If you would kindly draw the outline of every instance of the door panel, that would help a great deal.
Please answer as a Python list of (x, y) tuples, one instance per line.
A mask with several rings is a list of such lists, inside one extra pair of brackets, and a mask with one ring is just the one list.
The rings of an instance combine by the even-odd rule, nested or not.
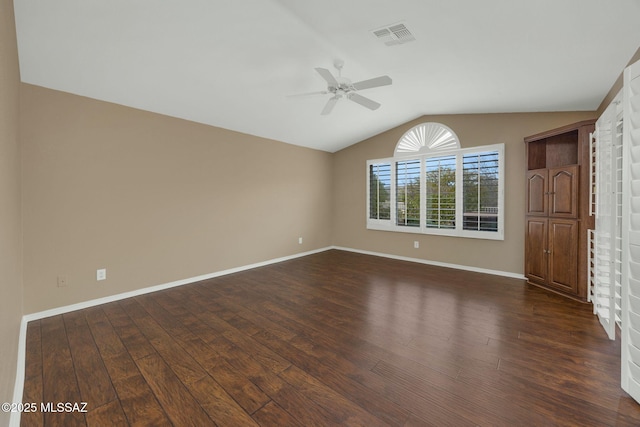
[(578, 212), (578, 188), (579, 176), (578, 165), (567, 166), (549, 169), (549, 192), (550, 216), (568, 218), (577, 218)]
[(577, 293), (577, 262), (578, 240), (578, 222), (573, 220), (549, 219), (549, 285), (567, 292)]
[(525, 274), (530, 281), (542, 284), (546, 284), (548, 269), (547, 246), (547, 228), (548, 220), (545, 218), (527, 218), (527, 226), (525, 239), (526, 243), (525, 250)]
[(548, 171), (545, 169), (540, 169), (538, 170), (532, 170), (527, 172), (527, 215), (534, 215), (547, 216), (548, 212), (548, 192), (547, 179)]

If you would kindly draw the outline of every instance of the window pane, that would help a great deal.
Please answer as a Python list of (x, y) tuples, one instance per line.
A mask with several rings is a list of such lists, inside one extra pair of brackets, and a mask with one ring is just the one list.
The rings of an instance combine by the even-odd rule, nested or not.
[(438, 228), (451, 229), (455, 228), (455, 214), (456, 206), (455, 202), (456, 172), (456, 155), (431, 158), (426, 159), (426, 228)]
[(420, 227), (420, 160), (410, 160), (408, 161), (398, 161), (396, 164), (396, 213), (397, 225), (403, 226)]
[(468, 154), (463, 156), (463, 198), (464, 202), (463, 225), (464, 230), (498, 231), (498, 162), (499, 156), (497, 151)]
[(369, 219), (375, 219), (390, 220), (390, 199), (391, 177), (391, 163), (385, 164), (376, 164), (370, 165), (369, 175), (370, 193), (369, 195), (370, 205)]

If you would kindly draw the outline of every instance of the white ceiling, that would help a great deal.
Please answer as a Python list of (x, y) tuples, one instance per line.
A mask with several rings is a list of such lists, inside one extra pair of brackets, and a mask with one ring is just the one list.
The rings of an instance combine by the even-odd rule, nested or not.
[[(425, 114), (595, 110), (640, 44), (640, 0), (534, 0), (322, 0), (14, 0), (22, 81), (36, 85), (308, 147), (333, 152)], [(383, 105), (373, 112), (347, 100), (341, 100), (329, 116), (319, 115), (329, 95), (288, 99), (291, 94), (327, 89), (314, 67), (332, 68), (334, 59), (345, 60), (343, 75), (357, 81), (388, 74), (393, 80), (393, 85), (360, 92)], [(417, 41), (387, 48), (370, 30), (403, 21)]]

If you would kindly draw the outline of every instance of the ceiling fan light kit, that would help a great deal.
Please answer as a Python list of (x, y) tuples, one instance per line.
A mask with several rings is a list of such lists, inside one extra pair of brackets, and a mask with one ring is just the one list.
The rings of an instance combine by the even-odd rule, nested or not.
[(338, 77), (334, 76), (328, 69), (322, 68), (315, 68), (316, 72), (327, 82), (327, 89), (324, 91), (315, 92), (298, 95), (300, 96), (319, 94), (330, 94), (332, 95), (327, 102), (320, 115), (326, 115), (330, 114), (338, 100), (345, 98), (371, 110), (375, 110), (379, 108), (381, 104), (357, 93), (359, 91), (392, 84), (392, 79), (387, 75), (352, 83), (348, 78), (342, 77), (341, 72), (345, 62), (341, 60), (334, 60), (334, 66), (338, 72)]

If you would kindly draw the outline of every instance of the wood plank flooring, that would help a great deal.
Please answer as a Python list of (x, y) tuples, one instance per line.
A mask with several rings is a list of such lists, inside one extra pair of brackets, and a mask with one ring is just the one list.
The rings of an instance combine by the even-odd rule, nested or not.
[(522, 281), (333, 250), (281, 263), (28, 323), (24, 403), (87, 402), (87, 412), (35, 412), (22, 414), (22, 426), (349, 426), (513, 426), (517, 425), (598, 426), (640, 426), (640, 406), (620, 389), (620, 340), (610, 342), (588, 306), (527, 285)]

